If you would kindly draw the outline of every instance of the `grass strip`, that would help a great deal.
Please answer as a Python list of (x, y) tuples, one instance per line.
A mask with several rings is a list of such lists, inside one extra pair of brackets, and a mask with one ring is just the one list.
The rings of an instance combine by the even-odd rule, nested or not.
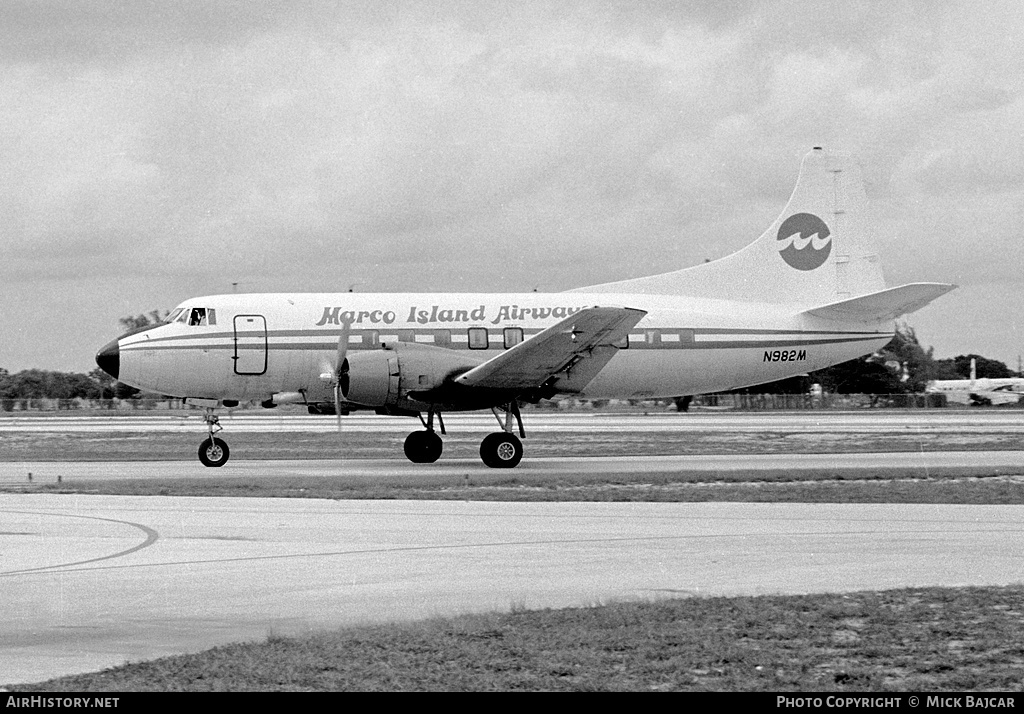
[(246, 478), (213, 476), (207, 477), (64, 481), (57, 483), (10, 484), (0, 487), (0, 492), (121, 495), (126, 496), (269, 497), (341, 499), (391, 499), (493, 501), (645, 501), (690, 502), (730, 501), (749, 502), (877, 503), (1024, 504), (1024, 477), (993, 474), (969, 477), (952, 474), (927, 478), (907, 478), (905, 473), (895, 470), (884, 473), (860, 472), (846, 477), (829, 472), (802, 472), (767, 475), (763, 472), (720, 474), (693, 473), (622, 475), (612, 478), (582, 474), (573, 477), (517, 476), (434, 479), (402, 476), (360, 477), (291, 476)]
[[(891, 433), (844, 431), (837, 433), (805, 432), (662, 432), (571, 431), (530, 433), (525, 443), (528, 458), (545, 456), (578, 457), (706, 454), (846, 453), (966, 450), (1024, 450), (1024, 433), (895, 432)], [(0, 441), (0, 462), (51, 461), (171, 460), (193, 459), (205, 433), (199, 428), (194, 433), (156, 432), (7, 432)], [(406, 434), (364, 432), (349, 434), (298, 432), (286, 433), (226, 432), (220, 436), (228, 441), (234, 459), (272, 460), (390, 458), (404, 460), (402, 447)], [(481, 434), (450, 434), (444, 438), (444, 459), (462, 458), (478, 459)]]
[(688, 598), (577, 608), (463, 616), (396, 625), (360, 627), (306, 637), (269, 637), (265, 642), (229, 645), (199, 653), (128, 664), (93, 674), (64, 677), (39, 684), (8, 687), (13, 691), (144, 691), (191, 690), (356, 691), (493, 690), (882, 692), (889, 691), (1019, 691), (1024, 684), (1024, 587), (917, 588), (875, 592), (789, 596)]

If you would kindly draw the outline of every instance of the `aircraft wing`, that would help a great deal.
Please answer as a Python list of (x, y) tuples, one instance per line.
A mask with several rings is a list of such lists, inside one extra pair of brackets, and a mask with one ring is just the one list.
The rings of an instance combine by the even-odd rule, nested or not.
[(579, 392), (589, 383), (614, 355), (619, 348), (614, 345), (628, 336), (628, 332), (648, 313), (638, 309), (614, 307), (592, 307), (584, 309), (459, 376), (455, 381), (463, 386), (508, 390), (524, 390), (547, 386), (558, 392)]

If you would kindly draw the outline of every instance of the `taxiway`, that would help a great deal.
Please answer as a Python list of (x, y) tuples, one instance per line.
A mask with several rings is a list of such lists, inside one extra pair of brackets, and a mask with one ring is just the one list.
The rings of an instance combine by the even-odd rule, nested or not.
[(0, 683), (27, 682), (233, 642), (349, 625), (483, 611), (596, 604), (613, 600), (696, 595), (828, 592), (917, 586), (1004, 585), (1024, 578), (1024, 506), (683, 503), (525, 503), (85, 496), (79, 495), (2, 494), (0, 498), (0, 596), (5, 605), (0, 627)]
[[(1024, 427), (1024, 410), (945, 410), (941, 409), (877, 410), (855, 411), (799, 411), (729, 412), (701, 411), (682, 413), (661, 411), (647, 414), (606, 411), (586, 412), (561, 412), (550, 410), (524, 410), (526, 431), (607, 432), (713, 432), (756, 433), (765, 431), (826, 433), (840, 431), (855, 431), (865, 433), (887, 433), (905, 431), (912, 433), (1019, 433)], [(200, 410), (182, 410), (176, 413), (153, 415), (142, 412), (76, 416), (73, 411), (44, 415), (33, 413), (0, 417), (0, 433), (9, 432), (166, 432), (202, 434), (206, 430)], [(331, 432), (337, 429), (336, 417), (272, 411), (225, 410), (220, 419), (227, 432)], [(356, 433), (369, 431), (395, 433), (405, 433), (420, 428), (415, 418), (381, 416), (358, 412), (342, 417), (342, 431)], [(493, 416), (487, 413), (445, 413), (444, 420), (450, 432), (492, 432), (498, 426)]]
[[(580, 457), (527, 457), (515, 470), (516, 476), (540, 478), (584, 474), (607, 477), (643, 475), (652, 479), (682, 473), (713, 478), (726, 474), (766, 477), (779, 474), (817, 472), (824, 477), (864, 475), (869, 470), (888, 477), (923, 478), (938, 476), (1024, 476), (1024, 451), (910, 451), (877, 453), (685, 455)], [(478, 458), (443, 458), (434, 464), (413, 464), (398, 454), (388, 459), (251, 460), (236, 456), (222, 468), (208, 469), (194, 459), (167, 461), (62, 461), (0, 462), (0, 484), (37, 485), (51, 483), (80, 484), (84, 481), (194, 478), (228, 478), (325, 477), (385, 478), (396, 477), (450, 479), (454, 485), (469, 477), (478, 485), (510, 474), (505, 471), (487, 468)]]

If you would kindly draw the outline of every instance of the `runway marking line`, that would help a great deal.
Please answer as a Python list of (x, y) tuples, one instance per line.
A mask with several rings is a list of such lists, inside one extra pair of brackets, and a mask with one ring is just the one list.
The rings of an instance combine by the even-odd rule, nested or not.
[(146, 535), (145, 540), (137, 545), (122, 551), (105, 556), (85, 560), (11, 571), (0, 571), (0, 577), (66, 568), (109, 560), (126, 556), (154, 545), (160, 537), (159, 533), (155, 530), (142, 524), (116, 519), (73, 514), (36, 511), (4, 510), (0, 512), (24, 515), (51, 516), (69, 518), (75, 518), (101, 521), (126, 525), (142, 530)]
[[(404, 546), (335, 551), (221, 558), (98, 566), (56, 571), (57, 568), (65, 568), (109, 559), (130, 553), (152, 544), (146, 543), (122, 553), (81, 562), (16, 571), (0, 572), (0, 577), (43, 571), (68, 573), (170, 566), (182, 566), (324, 557), (354, 556), (376, 554), (407, 552), (453, 550), (522, 546), (557, 545), (684, 540), (735, 539), (768, 536), (774, 538), (824, 535), (817, 532), (796, 531), (766, 534), (758, 533), (728, 533), (604, 538), (470, 543), (448, 545)], [(901, 535), (935, 536), (946, 533), (945, 529), (930, 530), (910, 530), (900, 531)], [(881, 535), (878, 530), (836, 532), (828, 535), (847, 537)], [(971, 534), (990, 533), (1007, 533), (1006, 529), (970, 530)]]

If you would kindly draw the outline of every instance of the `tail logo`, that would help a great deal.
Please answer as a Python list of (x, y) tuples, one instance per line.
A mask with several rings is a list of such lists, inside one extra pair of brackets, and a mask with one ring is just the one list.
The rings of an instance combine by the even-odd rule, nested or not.
[(795, 269), (806, 271), (814, 270), (824, 264), (831, 252), (832, 243), (828, 226), (817, 216), (807, 213), (798, 213), (789, 217), (781, 224), (776, 239), (781, 245), (779, 253), (785, 262)]

